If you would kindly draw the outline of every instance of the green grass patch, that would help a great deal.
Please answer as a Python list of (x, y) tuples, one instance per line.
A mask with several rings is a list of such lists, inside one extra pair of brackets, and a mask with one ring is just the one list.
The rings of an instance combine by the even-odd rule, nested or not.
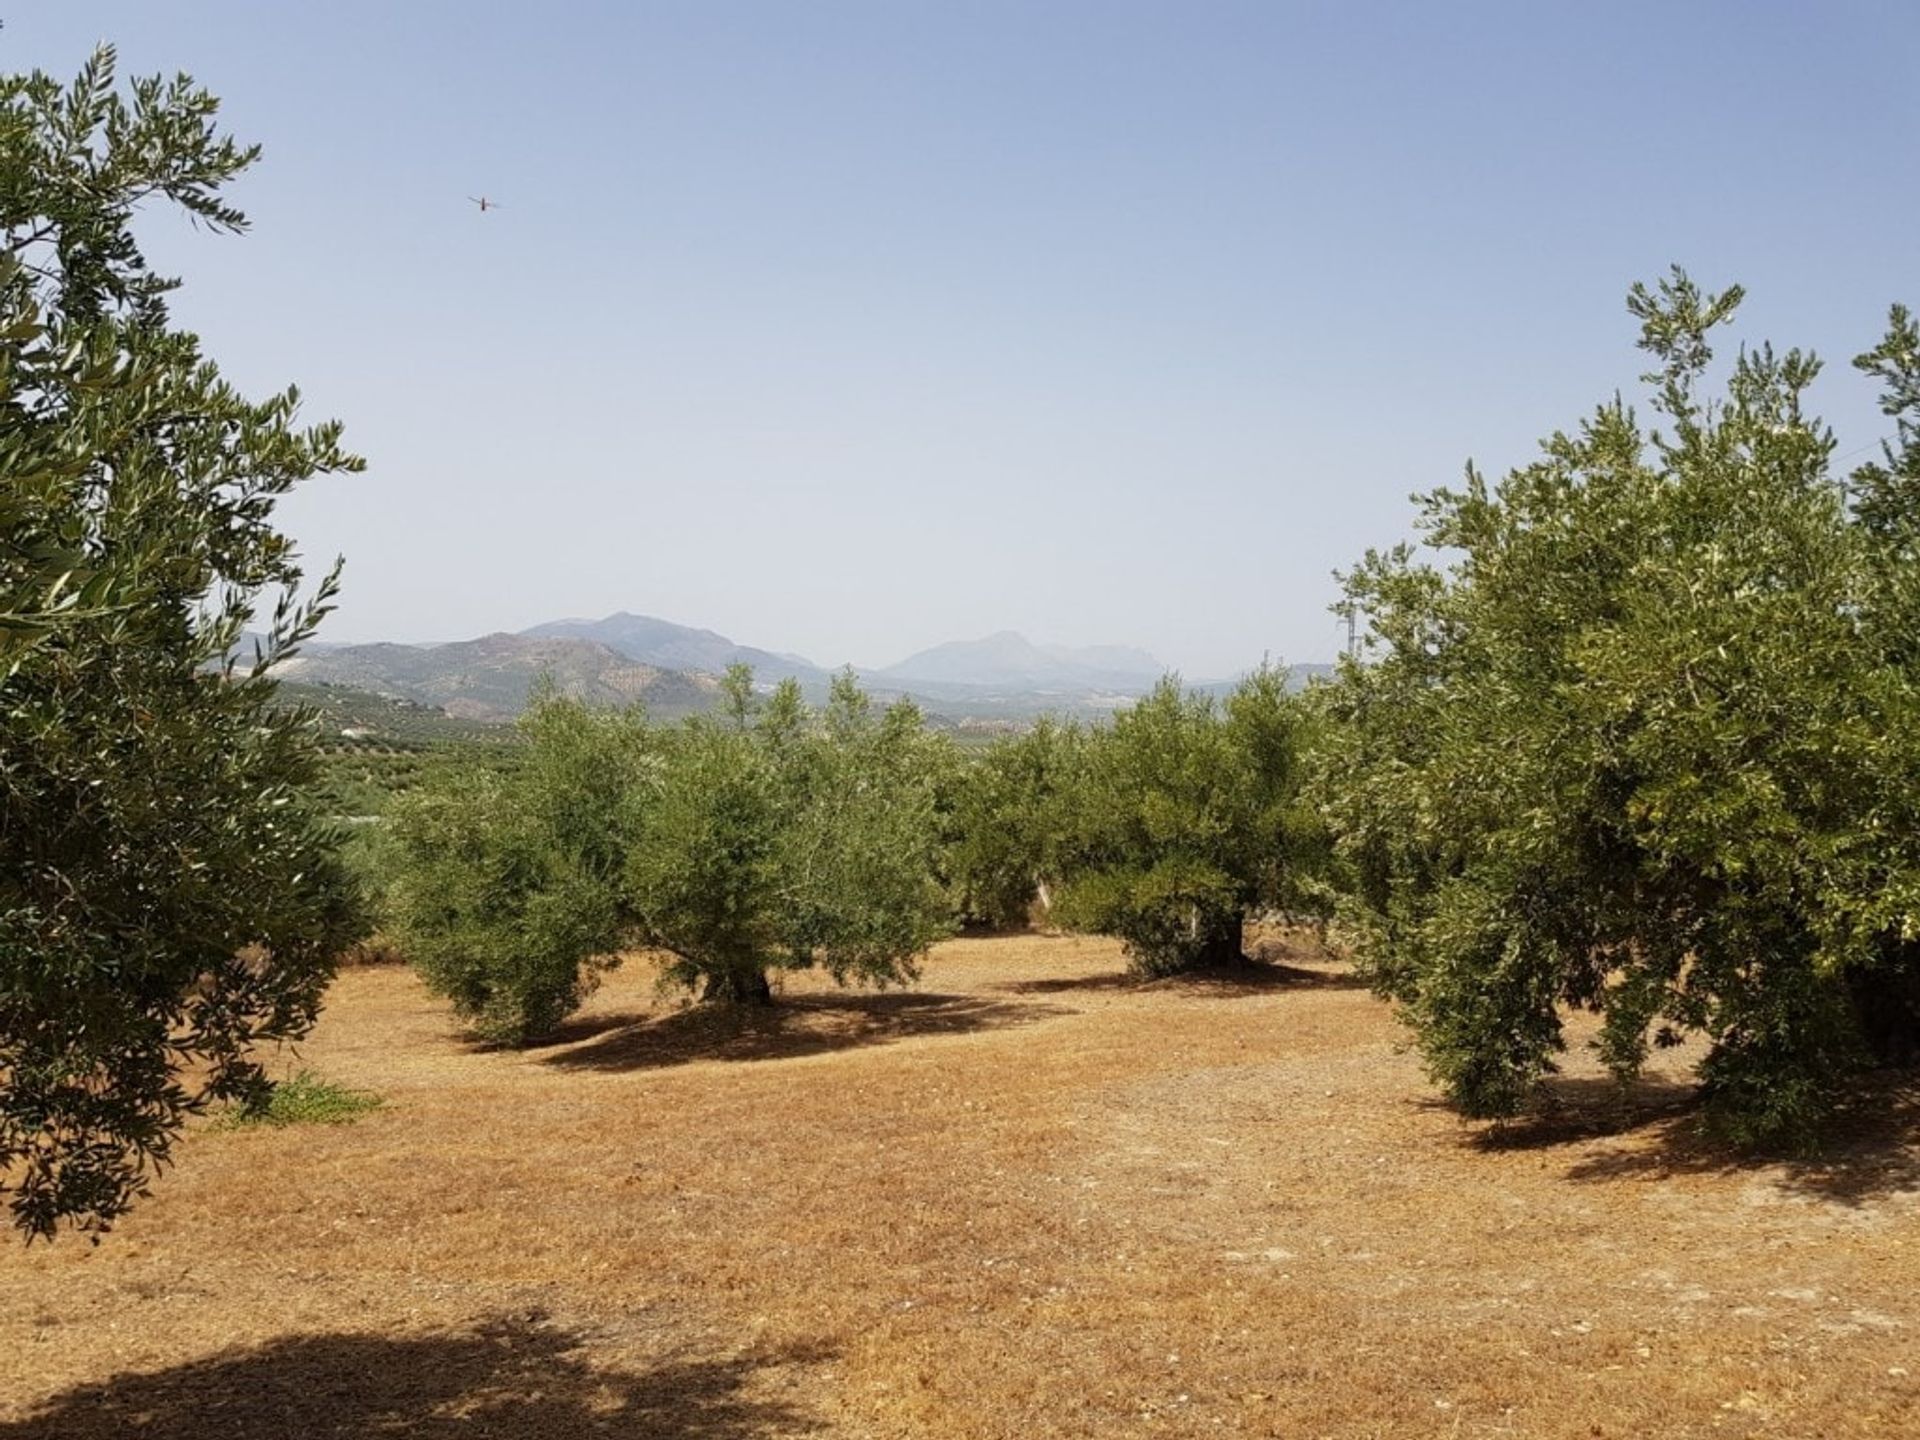
[(218, 1128), (227, 1129), (263, 1125), (277, 1128), (299, 1124), (346, 1124), (386, 1103), (379, 1095), (334, 1084), (309, 1071), (302, 1071), (275, 1085), (260, 1105), (236, 1106), (224, 1113), (216, 1123)]

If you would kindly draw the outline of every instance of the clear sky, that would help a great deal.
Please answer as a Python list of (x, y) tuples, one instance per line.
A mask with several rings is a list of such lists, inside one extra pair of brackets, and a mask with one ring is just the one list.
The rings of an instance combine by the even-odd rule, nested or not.
[(1879, 434), (1871, 393), (1844, 362), (1876, 339), (1890, 300), (1920, 301), (1920, 5), (1893, 3), (1484, 4), (970, 3), (492, 3), (65, 0), (0, 9), (6, 66), (72, 73), (96, 38), (119, 43), (125, 73), (186, 69), (225, 98), (229, 127), (267, 152), (235, 196), (256, 222), (247, 238), (207, 237), (169, 215), (146, 224), (152, 255), (188, 282), (176, 305), (233, 379), (256, 393), (298, 380), (314, 417), (339, 415), (370, 470), (314, 484), (285, 514), (311, 560), (347, 555), (347, 591), (329, 638), (448, 639), (625, 608), (831, 663), (886, 664), (928, 643), (1014, 627), (1042, 641), (1139, 643), (1199, 679), (1274, 656), (1324, 660), (1337, 648), (1331, 569), (1408, 531), (1408, 492), (1454, 481), (1467, 456), (1502, 470), (1640, 371), (1624, 289), (1678, 260), (1706, 282), (1749, 286), (1744, 334), (1815, 347), (1831, 362), (1819, 395), (1847, 450)]

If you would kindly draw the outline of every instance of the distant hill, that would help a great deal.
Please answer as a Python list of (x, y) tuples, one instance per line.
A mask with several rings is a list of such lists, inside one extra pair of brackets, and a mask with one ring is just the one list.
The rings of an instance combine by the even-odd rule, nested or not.
[(499, 633), (468, 641), (432, 645), (374, 644), (338, 646), (319, 651), (304, 651), (275, 669), (281, 679), (302, 684), (342, 686), (435, 707), (458, 719), (491, 722), (507, 721), (524, 709), (532, 687), (543, 675), (551, 677), (560, 693), (598, 705), (621, 705), (640, 700), (659, 718), (672, 718), (710, 708), (719, 687), (715, 677), (638, 663), (610, 647), (590, 641)]
[(597, 620), (566, 619), (543, 623), (520, 633), (525, 637), (572, 639), (600, 644), (631, 660), (663, 669), (721, 674), (732, 664), (743, 663), (752, 668), (758, 681), (774, 681), (791, 677), (805, 684), (825, 684), (829, 672), (802, 657), (740, 645), (714, 631), (689, 627), (653, 617), (620, 612)]
[[(537, 678), (549, 674), (563, 694), (604, 706), (642, 701), (653, 717), (670, 720), (713, 707), (721, 675), (730, 664), (747, 663), (761, 685), (793, 677), (816, 704), (823, 700), (832, 672), (801, 656), (739, 644), (725, 635), (644, 615), (619, 612), (597, 620), (564, 618), (525, 630), (442, 644), (311, 644), (276, 669), (284, 681), (357, 690), (436, 709), (463, 721), (499, 724), (520, 713)], [(884, 668), (858, 671), (860, 680), (879, 701), (910, 695), (931, 717), (952, 725), (1022, 723), (1043, 712), (1101, 716), (1132, 703), (1166, 673), (1160, 661), (1142, 649), (1118, 645), (1068, 646), (1035, 644), (1016, 632), (1004, 631), (978, 639), (937, 645)], [(1296, 686), (1331, 666), (1292, 666), (1289, 680)], [(1234, 680), (1193, 686), (1217, 695), (1231, 690)]]
[(872, 673), (875, 678), (903, 685), (972, 686), (999, 691), (1143, 694), (1165, 673), (1167, 667), (1143, 650), (1118, 646), (1069, 647), (1036, 645), (1017, 632), (1003, 631), (978, 640), (949, 642), (919, 652), (902, 661)]
[[(903, 680), (882, 672), (862, 672), (861, 681), (877, 699), (886, 700), (906, 694), (927, 709), (951, 717), (963, 728), (970, 724), (1025, 723), (1042, 714), (1096, 718), (1127, 708), (1148, 692), (1161, 676), (1111, 677), (1103, 684), (1088, 684), (1057, 676), (1044, 680), (1031, 676), (996, 685), (930, 680)], [(1302, 690), (1311, 680), (1332, 674), (1333, 665), (1305, 664), (1287, 668), (1287, 688)], [(1187, 689), (1224, 698), (1237, 687), (1242, 677), (1186, 683)]]

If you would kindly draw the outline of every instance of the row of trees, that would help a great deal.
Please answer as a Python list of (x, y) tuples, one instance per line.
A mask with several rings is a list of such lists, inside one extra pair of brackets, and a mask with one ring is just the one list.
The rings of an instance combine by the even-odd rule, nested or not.
[[(393, 819), (394, 879), (381, 901), (423, 974), (484, 1034), (513, 1043), (552, 1029), (621, 949), (645, 944), (671, 956), (668, 974), (717, 1004), (765, 1002), (778, 970), (819, 965), (845, 981), (896, 982), (956, 919), (1015, 922), (1040, 898), (1060, 922), (1115, 934), (1148, 975), (1234, 960), (1251, 910), (1337, 905), (1357, 963), (1411, 1022), (1434, 1077), (1468, 1115), (1520, 1112), (1555, 1065), (1569, 1006), (1602, 1014), (1601, 1056), (1626, 1078), (1658, 1047), (1702, 1035), (1710, 1113), (1736, 1140), (1806, 1142), (1866, 1067), (1920, 1052), (1920, 331), (1902, 308), (1857, 366), (1879, 382), (1895, 435), (1878, 460), (1840, 475), (1833, 435), (1807, 411), (1817, 361), (1760, 346), (1715, 372), (1711, 340), (1739, 306), (1678, 274), (1633, 294), (1656, 425), (1616, 397), (1508, 477), (1421, 496), (1419, 548), (1370, 553), (1343, 583), (1367, 640), (1332, 683), (1297, 698), (1262, 671), (1222, 703), (1168, 684), (1100, 727), (1044, 723), (965, 764), (904, 705), (877, 712), (848, 680), (815, 712), (790, 685), (763, 699), (734, 674), (724, 714), (664, 729), (549, 698), (534, 709), (517, 763), (459, 766), (407, 798)], [(358, 468), (333, 426), (296, 429), (297, 396), (240, 397), (171, 317), (129, 227), (142, 202), (168, 201), (215, 231), (245, 226), (220, 192), (256, 155), (215, 131), (215, 100), (185, 79), (117, 88), (108, 49), (67, 86), (39, 74), (0, 80), (0, 1189), (26, 1233), (108, 1225), (144, 1187), (192, 1110), (261, 1091), (255, 1047), (307, 1031), (339, 955), (366, 927), (362, 898), (317, 801), (311, 731), (275, 702), (269, 667), (311, 633), (334, 593), (330, 574), (298, 605), (302, 570), (272, 515), (279, 497), (317, 474)], [(263, 606), (267, 635), (251, 665), (230, 657)]]
[(1045, 726), (987, 758), (964, 804), (1000, 813), (1007, 825), (963, 824), (957, 866), (984, 908), (1006, 912), (1029, 874), (1060, 880), (1060, 919), (1122, 935), (1145, 970), (1156, 971), (1231, 952), (1238, 917), (1251, 902), (1310, 908), (1332, 895), (1354, 959), (1411, 1024), (1433, 1075), (1465, 1114), (1493, 1119), (1523, 1112), (1555, 1067), (1570, 1007), (1601, 1015), (1600, 1057), (1624, 1081), (1657, 1049), (1702, 1036), (1708, 1116), (1734, 1142), (1810, 1145), (1863, 1069), (1920, 1059), (1920, 376), (1920, 325), (1896, 305), (1882, 341), (1854, 363), (1878, 383), (1895, 433), (1876, 460), (1840, 473), (1834, 436), (1806, 404), (1820, 364), (1802, 351), (1747, 348), (1715, 372), (1713, 334), (1734, 319), (1742, 292), (1707, 293), (1679, 270), (1628, 298), (1649, 357), (1652, 427), (1617, 396), (1497, 485), (1470, 468), (1464, 486), (1418, 497), (1422, 545), (1371, 553), (1345, 578), (1342, 607), (1366, 618), (1365, 649), (1302, 701), (1256, 681), (1209, 727), (1206, 702), (1165, 687), (1096, 737)]
[(646, 946), (670, 957), (662, 978), (718, 1004), (770, 1004), (772, 972), (821, 967), (839, 981), (884, 985), (908, 979), (929, 943), (965, 920), (1011, 924), (1045, 895), (1063, 922), (1120, 936), (1145, 974), (1239, 960), (1245, 914), (1290, 895), (1290, 857), (1310, 819), (1299, 809), (1298, 708), (1275, 671), (1260, 671), (1222, 707), (1169, 681), (1110, 726), (1090, 731), (1044, 722), (969, 765), (904, 701), (877, 711), (849, 675), (836, 680), (824, 709), (812, 712), (790, 680), (760, 701), (744, 668), (726, 677), (724, 713), (656, 729), (637, 712), (599, 712), (551, 694), (537, 699), (524, 723), (524, 751), (447, 768), (402, 799), (390, 819), (388, 915), (398, 946), (480, 1035), (519, 1044), (552, 1031), (622, 951)]
[[(312, 476), (361, 468), (331, 424), (298, 429), (295, 391), (254, 402), (236, 393), (167, 309), (174, 282), (150, 272), (131, 228), (142, 204), (173, 204), (215, 233), (246, 228), (220, 192), (258, 156), (216, 130), (217, 101), (186, 78), (116, 84), (113, 51), (103, 48), (70, 84), (39, 74), (0, 78), (0, 1016), (0, 1190), (25, 1234), (109, 1227), (166, 1163), (185, 1118), (211, 1102), (260, 1099), (259, 1047), (306, 1034), (339, 958), (369, 927), (368, 907), (319, 800), (316, 754), (306, 716), (277, 704), (269, 668), (313, 633), (334, 595), (337, 569), (307, 591), (293, 545), (273, 521), (278, 499)], [(1195, 786), (1228, 774), (1210, 705), (1166, 692), (1142, 712), (1190, 751), (1191, 773), (1147, 795), (1166, 812), (1125, 841), (1092, 848), (1086, 821), (1056, 821), (1074, 845), (1030, 860), (1019, 882), (989, 852), (1026, 847), (1026, 822), (997, 799), (986, 805), (1000, 838), (971, 829), (972, 880), (957, 881), (956, 813), (974, 788), (909, 706), (878, 712), (846, 681), (816, 715), (790, 686), (760, 705), (736, 675), (725, 716), (665, 730), (551, 699), (534, 710), (520, 764), (455, 767), (402, 806), (394, 824), (396, 881), (380, 899), (428, 979), (488, 1036), (519, 1041), (558, 1023), (620, 947), (645, 943), (673, 956), (670, 974), (718, 1003), (767, 1000), (772, 971), (818, 964), (844, 980), (895, 982), (954, 920), (958, 886), (999, 886), (988, 907), (1074, 867), (1106, 877), (1089, 899), (1150, 967), (1174, 951), (1222, 953), (1229, 910), (1260, 895), (1264, 872), (1234, 853), (1267, 817), (1211, 802)], [(1109, 763), (1084, 734), (1061, 746), (1094, 775), (1150, 764), (1146, 748)], [(1251, 738), (1278, 696), (1271, 684), (1234, 730)], [(1188, 845), (1170, 819), (1185, 804), (1208, 837)], [(249, 660), (234, 659), (248, 626), (266, 631)], [(1153, 919), (1154, 885), (1177, 922)]]
[(1043, 719), (1022, 736), (1002, 740), (958, 777), (953, 788), (947, 866), (960, 912), (997, 926), (1023, 922), (1038, 899), (1055, 923), (1121, 938), (1137, 971), (1150, 976), (1240, 961), (1247, 916), (1261, 910), (1313, 911), (1322, 905), (1326, 831), (1302, 795), (1314, 711), (1286, 690), (1283, 671), (1265, 666), (1242, 682), (1223, 703), (1204, 693), (1186, 693), (1172, 676), (1107, 724), (1088, 730)]

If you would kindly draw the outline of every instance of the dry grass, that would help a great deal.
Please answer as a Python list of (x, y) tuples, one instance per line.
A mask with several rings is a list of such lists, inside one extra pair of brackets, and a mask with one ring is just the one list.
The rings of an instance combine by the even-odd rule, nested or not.
[(732, 1023), (655, 1004), (644, 964), (616, 976), (560, 1044), (518, 1055), (469, 1048), (405, 971), (347, 973), (301, 1062), (389, 1101), (353, 1126), (196, 1133), (153, 1200), (97, 1250), (70, 1241), (0, 1259), (0, 1437), (647, 1436), (1891, 1436), (1920, 1434), (1920, 1184), (1910, 1096), (1816, 1168), (1736, 1167), (1691, 1140), (1683, 1090), (1657, 1078), (1627, 1100), (1574, 1073), (1551, 1120), (1489, 1137), (1438, 1109), (1385, 1009), (1330, 968), (1305, 960), (1259, 979), (1128, 986), (1105, 942), (1010, 937), (941, 946), (917, 991), (862, 998), (800, 983), (779, 1014)]

